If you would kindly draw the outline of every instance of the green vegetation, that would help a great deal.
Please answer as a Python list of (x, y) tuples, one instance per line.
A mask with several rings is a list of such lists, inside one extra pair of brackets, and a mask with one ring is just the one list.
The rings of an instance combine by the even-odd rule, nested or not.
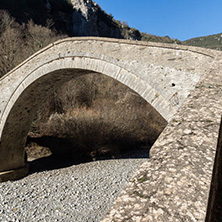
[(144, 41), (148, 41), (157, 42), (169, 43), (182, 44), (182, 42), (177, 39), (172, 39), (168, 36), (162, 37), (149, 34), (145, 33), (142, 33), (142, 39), (140, 40)]
[(218, 33), (220, 34), (217, 34), (206, 36), (194, 38), (187, 40), (183, 42), (182, 43), (186, 45), (197, 46), (201, 47), (214, 49), (218, 50), (222, 50), (222, 33)]
[(142, 183), (148, 180), (148, 177), (145, 175), (141, 177), (138, 179), (139, 182)]

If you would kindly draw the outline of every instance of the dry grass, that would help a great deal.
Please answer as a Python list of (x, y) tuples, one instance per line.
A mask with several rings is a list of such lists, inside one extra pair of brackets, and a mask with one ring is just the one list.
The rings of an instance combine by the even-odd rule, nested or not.
[(40, 137), (68, 139), (68, 145), (63, 147), (57, 147), (53, 142), (52, 153), (55, 155), (61, 155), (68, 152), (73, 151), (74, 155), (79, 152), (89, 153), (93, 154), (107, 152), (111, 149), (118, 150), (131, 149), (142, 146), (151, 146), (166, 125), (165, 120), (145, 101), (138, 95), (125, 86), (110, 78), (97, 74), (87, 75), (71, 81), (63, 86), (50, 100), (41, 107), (38, 118), (35, 122), (35, 134)]

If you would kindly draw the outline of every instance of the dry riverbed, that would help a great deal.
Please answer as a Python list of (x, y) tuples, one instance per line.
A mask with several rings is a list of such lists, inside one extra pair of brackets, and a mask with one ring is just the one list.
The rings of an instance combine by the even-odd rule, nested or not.
[(31, 161), (31, 171), (29, 176), (17, 181), (0, 183), (0, 221), (4, 222), (12, 221), (16, 222), (47, 221), (64, 221), (87, 222), (93, 222), (100, 221), (108, 210), (120, 192), (125, 186), (132, 174), (140, 164), (148, 158), (148, 149), (141, 149), (136, 151), (126, 152), (116, 159), (107, 159), (82, 163), (75, 163), (72, 161), (55, 159), (48, 157), (38, 160)]

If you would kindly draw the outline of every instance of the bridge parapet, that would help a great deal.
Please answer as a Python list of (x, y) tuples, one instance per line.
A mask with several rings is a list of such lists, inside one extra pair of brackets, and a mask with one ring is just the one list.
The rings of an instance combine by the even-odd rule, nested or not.
[[(151, 159), (146, 161), (136, 172), (111, 209), (104, 219), (103, 222), (120, 221), (139, 221), (143, 222), (165, 221), (169, 222), (192, 221), (205, 221), (206, 216), (213, 170), (217, 140), (221, 116), (222, 98), (222, 61), (219, 56), (212, 64), (210, 70), (203, 76), (185, 102), (179, 109), (160, 136), (151, 149)], [(208, 216), (207, 221), (214, 221), (209, 219), (213, 215)], [(215, 205), (210, 203), (212, 209)], [(216, 191), (214, 190), (211, 195)]]

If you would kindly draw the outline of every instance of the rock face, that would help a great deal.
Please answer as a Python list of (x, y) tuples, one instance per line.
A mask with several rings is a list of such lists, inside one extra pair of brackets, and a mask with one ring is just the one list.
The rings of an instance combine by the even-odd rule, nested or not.
[(91, 0), (37, 0), (39, 1), (28, 0), (24, 1), (22, 5), (16, 0), (12, 0), (8, 1), (0, 1), (0, 11), (6, 11), (20, 24), (27, 24), (31, 19), (35, 24), (52, 28), (58, 32), (70, 36), (89, 36), (108, 37), (124, 39), (141, 40), (142, 37), (140, 32), (134, 28), (130, 28), (126, 23), (115, 20), (112, 15), (108, 14), (97, 4)]
[(118, 26), (113, 20), (112, 16), (106, 14), (97, 4), (90, 0), (71, 0), (72, 6), (73, 4), (73, 9), (74, 9), (72, 18), (73, 20), (73, 34), (76, 36), (103, 36), (119, 38), (123, 38), (120, 28)]

